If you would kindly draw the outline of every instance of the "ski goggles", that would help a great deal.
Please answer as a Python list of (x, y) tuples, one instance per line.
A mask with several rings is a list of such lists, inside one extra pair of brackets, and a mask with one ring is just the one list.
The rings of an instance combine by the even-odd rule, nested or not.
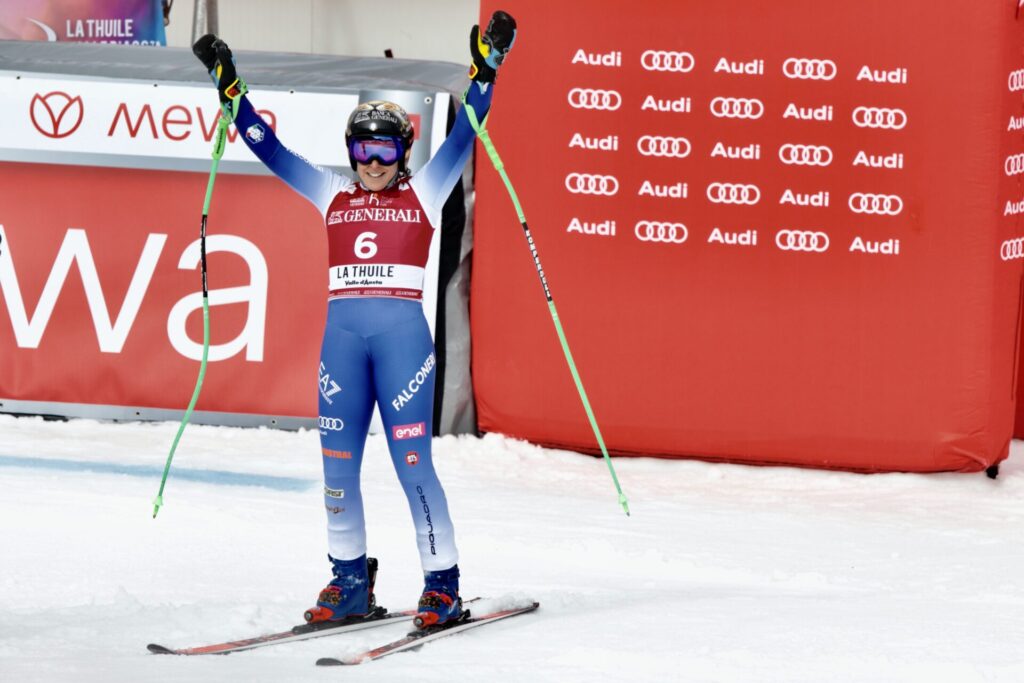
[(405, 154), (404, 144), (400, 138), (387, 136), (366, 138), (357, 138), (350, 141), (348, 150), (351, 161), (369, 165), (374, 159), (384, 166), (391, 165), (399, 161)]

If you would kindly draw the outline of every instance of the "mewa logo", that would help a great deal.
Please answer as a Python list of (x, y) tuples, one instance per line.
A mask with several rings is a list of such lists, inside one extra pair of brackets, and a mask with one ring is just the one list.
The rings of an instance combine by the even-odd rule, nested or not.
[[(176, 142), (185, 141), (198, 132), (206, 142), (211, 142), (222, 114), (219, 109), (211, 116), (202, 106), (178, 104), (166, 106), (144, 103), (121, 101), (117, 106), (108, 124), (104, 123), (107, 137), (126, 134), (132, 139), (142, 136), (157, 140), (164, 139)], [(84, 119), (86, 108), (81, 95), (74, 95), (61, 91), (53, 91), (45, 94), (36, 93), (29, 104), (29, 115), (34, 128), (44, 136), (57, 139), (68, 137), (79, 129)], [(277, 128), (276, 116), (271, 110), (258, 110), (273, 130)], [(233, 125), (228, 131), (229, 142), (234, 142), (238, 136), (238, 132)]]
[(64, 138), (75, 132), (81, 124), (84, 116), (84, 107), (81, 96), (73, 96), (61, 91), (54, 91), (43, 95), (35, 94), (31, 101), (29, 111), (32, 123), (38, 131), (46, 137), (55, 138)]
[[(72, 265), (77, 265), (100, 351), (106, 353), (120, 353), (134, 324), (166, 243), (167, 234), (148, 234), (120, 309), (111, 317), (109, 312), (115, 307), (109, 304), (101, 285), (86, 230), (71, 227), (66, 232), (33, 313), (29, 315), (21, 290), (15, 265), (17, 243), (13, 244), (0, 224), (0, 241), (5, 247), (0, 253), (0, 286), (18, 348), (38, 348), (66, 282)], [(215, 361), (233, 357), (244, 349), (246, 361), (262, 361), (264, 345), (268, 274), (266, 262), (258, 247), (244, 238), (232, 235), (210, 235), (207, 239), (207, 253), (223, 251), (234, 253), (244, 260), (250, 272), (249, 286), (209, 291), (209, 306), (248, 303), (248, 317), (242, 330), (236, 338), (223, 344), (211, 345), (208, 359)], [(186, 295), (171, 308), (166, 324), (168, 338), (177, 353), (194, 360), (202, 359), (202, 343), (195, 342), (185, 333), (188, 316), (203, 307), (201, 291)], [(178, 261), (178, 269), (195, 269), (199, 266), (200, 246), (198, 239), (185, 248)], [(39, 246), (28, 244), (26, 250)]]

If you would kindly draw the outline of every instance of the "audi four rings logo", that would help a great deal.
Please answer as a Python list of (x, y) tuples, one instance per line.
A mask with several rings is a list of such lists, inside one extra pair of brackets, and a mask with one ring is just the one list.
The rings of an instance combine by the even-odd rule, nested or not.
[(568, 92), (568, 102), (573, 108), (582, 109), (606, 110), (613, 111), (619, 109), (622, 102), (621, 96), (617, 91), (596, 89), (574, 88)]
[(785, 76), (792, 79), (833, 80), (837, 74), (837, 65), (831, 60), (800, 58), (789, 58), (783, 64), (782, 70)]
[(776, 235), (775, 243), (778, 248), (785, 251), (824, 252), (829, 248), (829, 238), (826, 233), (818, 231), (786, 230), (780, 230)]
[(669, 137), (645, 135), (638, 139), (637, 148), (640, 153), (647, 156), (686, 158), (690, 153), (692, 148), (688, 139), (684, 137)]
[(710, 110), (713, 115), (720, 118), (730, 118), (759, 119), (764, 113), (764, 105), (760, 100), (754, 99), (727, 97), (715, 97), (710, 104)]
[(1008, 82), (1009, 90), (1013, 92), (1024, 90), (1024, 69), (1019, 69), (1009, 74)]
[(1008, 176), (1018, 175), (1024, 173), (1024, 154), (1016, 154), (1007, 158), (1004, 165), (1005, 171)]
[(849, 196), (848, 206), (854, 213), (888, 215), (893, 216), (897, 215), (903, 210), (903, 201), (898, 195), (855, 193)]
[(779, 158), (784, 164), (795, 165), (828, 166), (833, 160), (832, 150), (826, 146), (791, 144), (786, 144), (779, 148)]
[(1007, 240), (1002, 243), (1000, 251), (1001, 260), (1005, 261), (1024, 258), (1024, 238), (1014, 238), (1016, 239)]
[(900, 109), (871, 107), (860, 106), (854, 110), (852, 116), (854, 124), (862, 128), (901, 129), (906, 126), (908, 119), (906, 113)]
[(344, 429), (344, 424), (342, 420), (338, 418), (319, 416), (319, 428), (330, 431), (340, 431)]
[(685, 242), (688, 236), (688, 231), (685, 225), (680, 223), (648, 221), (638, 221), (635, 226), (635, 237), (641, 241), (680, 244)]
[(695, 65), (695, 60), (692, 54), (687, 52), (652, 50), (646, 50), (641, 56), (641, 66), (648, 71), (667, 71), (685, 73), (692, 71)]
[(617, 194), (619, 187), (619, 182), (614, 176), (577, 173), (570, 173), (566, 178), (565, 184), (567, 189), (574, 194), (586, 194), (611, 196)]
[(715, 203), (732, 204), (742, 204), (753, 205), (759, 202), (761, 195), (759, 188), (751, 184), (742, 184), (720, 183), (715, 182), (708, 185), (706, 194), (709, 200)]

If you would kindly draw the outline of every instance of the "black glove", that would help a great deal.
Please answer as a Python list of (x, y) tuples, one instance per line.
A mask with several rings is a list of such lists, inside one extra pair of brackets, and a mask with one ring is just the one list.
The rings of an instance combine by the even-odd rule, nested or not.
[(469, 73), (471, 79), (478, 82), (493, 83), (496, 78), (497, 70), (504, 60), (515, 40), (516, 34), (516, 23), (513, 17), (503, 11), (498, 10), (493, 14), (485, 32), (481, 37), (478, 24), (472, 28), (470, 38), (470, 47), (473, 60)]
[(248, 89), (245, 83), (238, 77), (231, 51), (227, 44), (212, 34), (207, 34), (198, 39), (193, 46), (193, 52), (200, 60), (207, 69), (218, 89), (221, 102), (228, 103), (246, 93)]

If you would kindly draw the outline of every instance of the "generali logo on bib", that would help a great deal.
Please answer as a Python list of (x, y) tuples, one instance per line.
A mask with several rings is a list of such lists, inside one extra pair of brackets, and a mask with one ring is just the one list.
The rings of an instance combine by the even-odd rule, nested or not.
[(43, 95), (36, 93), (31, 100), (29, 113), (33, 124), (37, 131), (47, 137), (56, 139), (68, 137), (80, 127), (84, 117), (84, 107), (81, 96), (74, 97), (62, 91), (54, 91)]

